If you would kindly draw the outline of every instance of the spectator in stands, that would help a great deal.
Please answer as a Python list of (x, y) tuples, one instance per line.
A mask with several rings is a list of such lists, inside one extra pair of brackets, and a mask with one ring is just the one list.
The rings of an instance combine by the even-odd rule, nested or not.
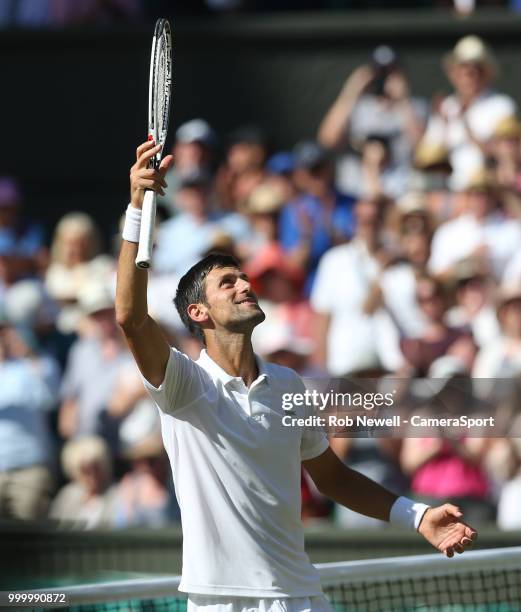
[(252, 125), (246, 125), (236, 129), (228, 138), (227, 149), (225, 159), (216, 176), (216, 190), (220, 207), (224, 210), (237, 211), (241, 203), (245, 201), (251, 193), (265, 178), (265, 170), (264, 166), (268, 153), (268, 147), (266, 135), (259, 127)]
[(382, 293), (381, 300), (390, 314), (401, 336), (406, 337), (416, 337), (422, 334), (425, 328), (426, 320), (425, 316), (418, 304), (416, 293), (416, 286), (417, 278), (426, 273), (426, 266), (430, 253), (430, 247), (432, 220), (427, 210), (427, 202), (425, 196), (419, 193), (409, 193), (398, 201), (396, 211), (398, 215), (398, 228), (399, 250), (395, 259), (382, 271), (378, 285)]
[[(521, 286), (518, 284), (513, 286), (503, 288), (499, 291), (497, 310), (497, 316), (501, 330), (500, 336), (495, 340), (482, 347), (476, 358), (472, 374), (476, 378), (486, 378), (490, 379), (515, 377), (521, 375)], [(492, 379), (489, 383), (494, 386)]]
[(422, 276), (417, 279), (416, 288), (416, 297), (426, 321), (422, 334), (416, 337), (402, 338), (400, 344), (401, 350), (407, 364), (404, 371), (409, 370), (415, 376), (426, 376), (434, 361), (445, 354), (456, 356), (464, 362), (469, 372), (475, 355), (475, 347), (471, 336), (467, 331), (457, 328), (449, 327), (445, 321), (448, 302), (444, 287), (440, 282), (429, 276)]
[(409, 168), (403, 167), (398, 169), (391, 166), (391, 154), (388, 137), (370, 133), (361, 145), (361, 161), (357, 192), (361, 197), (374, 198), (385, 196), (394, 198), (401, 196), (405, 191), (410, 178)]
[(453, 267), (460, 261), (469, 257), (475, 257), (483, 261), (486, 270), (493, 274), (497, 279), (501, 279), (507, 264), (521, 243), (521, 219), (508, 219), (498, 205), (490, 174), (483, 169), (473, 176), (465, 191), (460, 214), (455, 218), (440, 225), (433, 236), (431, 257), (429, 263), (429, 268), (432, 273), (442, 277), (450, 277), (453, 273)]
[(93, 219), (84, 212), (73, 212), (67, 214), (61, 219), (56, 227), (51, 248), (51, 260), (45, 276), (45, 284), (50, 296), (58, 302), (61, 306), (57, 322), (58, 329), (63, 333), (82, 332), (79, 327), (82, 316), (81, 308), (78, 303), (79, 295), (86, 286), (94, 281), (107, 282), (112, 278), (115, 266), (113, 259), (107, 255), (101, 254), (99, 231)]
[(450, 81), (454, 88), (454, 93), (442, 100), (436, 113), (431, 117), (423, 141), (446, 147), (450, 152), (450, 161), (453, 171), (451, 179), (451, 187), (458, 191), (465, 188), (472, 177), (485, 163), (485, 148), (500, 120), (515, 114), (516, 106), (513, 100), (506, 95), (495, 92), (491, 87), (497, 72), (497, 66), (491, 51), (481, 39), (475, 36), (466, 36), (459, 41), (451, 52), (444, 59), (444, 67)]
[(292, 152), (284, 151), (280, 151), (269, 158), (266, 164), (266, 177), (264, 182), (276, 188), (282, 192), (284, 201), (288, 202), (294, 199), (297, 195), (297, 189), (293, 179), (293, 175), (295, 168), (295, 158)]
[(36, 276), (44, 262), (45, 254), (43, 229), (38, 225), (29, 222), (21, 215), (21, 196), (20, 191), (15, 181), (8, 177), (0, 177), (0, 301), (6, 288), (19, 280)]
[(429, 143), (424, 140), (416, 148), (413, 161), (413, 171), (409, 185), (409, 190), (423, 193), (427, 201), (427, 209), (437, 223), (445, 221), (454, 216), (454, 195), (449, 188), (449, 181), (452, 171), (452, 167), (449, 160), (450, 154), (447, 148), (441, 144)]
[(117, 444), (117, 425), (112, 428), (107, 416), (107, 409), (121, 371), (132, 363), (131, 356), (123, 343), (115, 321), (113, 293), (103, 284), (96, 283), (85, 286), (79, 296), (79, 302), (84, 315), (89, 321), (90, 335), (79, 339), (72, 347), (62, 383), (61, 394), (62, 402), (59, 413), (58, 427), (61, 436), (67, 439), (86, 435), (99, 434), (108, 438), (115, 449)]
[(275, 248), (281, 249), (278, 241), (280, 213), (285, 203), (285, 192), (279, 183), (266, 180), (254, 189), (241, 208), (241, 212), (249, 221), (253, 234), (248, 242), (240, 245), (242, 258), (247, 259), (254, 258), (261, 249), (268, 248), (274, 244), (279, 245)]
[(172, 483), (169, 473), (169, 465), (159, 431), (145, 435), (122, 451), (124, 456), (130, 463), (130, 469), (125, 474), (117, 486), (114, 519), (115, 525), (120, 528), (133, 527), (162, 527), (180, 519), (180, 512), (173, 491), (169, 490), (165, 483)]
[(316, 313), (314, 330), (316, 335), (316, 360), (319, 365), (326, 365), (331, 375), (342, 376), (352, 372), (383, 370), (395, 371), (401, 364), (403, 359), (398, 348), (398, 334), (388, 314), (381, 308), (374, 312), (367, 313), (366, 306), (372, 286), (379, 276), (381, 267), (378, 258), (382, 251), (381, 230), (387, 202), (364, 200), (359, 200), (354, 207), (355, 233), (350, 243), (331, 248), (320, 260), (311, 297), (311, 304)]
[(171, 151), (174, 156), (174, 164), (169, 170), (164, 178), (167, 185), (164, 196), (158, 196), (158, 202), (166, 206), (170, 212), (174, 212), (178, 209), (176, 201), (176, 197), (179, 186), (179, 176), (197, 168), (211, 171), (214, 163), (215, 149), (217, 145), (217, 136), (212, 128), (204, 119), (196, 118), (182, 124), (177, 130), (175, 136), (175, 143)]
[(312, 141), (305, 141), (296, 145), (294, 150), (295, 164), (294, 180), (300, 195), (283, 209), (280, 217), (279, 234), (280, 241), (292, 262), (307, 274), (305, 292), (309, 296), (320, 257), (330, 248), (347, 241), (353, 233), (353, 218), (352, 209), (354, 202), (353, 198), (341, 194), (334, 188), (333, 179), (334, 172), (331, 157), (321, 146)]
[(500, 330), (496, 315), (496, 311), (492, 301), (493, 286), (490, 279), (484, 272), (478, 261), (471, 258), (463, 261), (455, 266), (454, 275), (450, 280), (454, 287), (455, 304), (448, 310), (445, 319), (449, 326), (457, 328), (466, 328), (472, 335), (478, 347), (482, 348), (495, 341), (500, 334)]
[(67, 442), (62, 451), (62, 467), (65, 474), (71, 481), (59, 491), (51, 506), (49, 516), (53, 519), (60, 521), (73, 523), (76, 527), (88, 529), (112, 527), (114, 522), (116, 490), (112, 483), (112, 457), (108, 446), (102, 439), (96, 436), (86, 436)]
[[(419, 433), (417, 428), (412, 437), (404, 437), (400, 457), (400, 461), (403, 472), (411, 478), (411, 491), (414, 497), (430, 504), (434, 504), (441, 499), (448, 499), (459, 507), (466, 516), (471, 516), (473, 521), (480, 523), (494, 520), (494, 508), (490, 500), (490, 484), (486, 474), (485, 461), (490, 444), (490, 439), (459, 435), (452, 427), (446, 430), (436, 427), (436, 437), (416, 437)], [(421, 394), (416, 400), (428, 401), (416, 413), (422, 416), (461, 414), (461, 407), (465, 405), (465, 414), (470, 414), (474, 400), (467, 366), (458, 358), (451, 356), (444, 356), (434, 362), (428, 372), (430, 380), (428, 385), (423, 385)], [(426, 397), (425, 391), (430, 392), (430, 397)]]
[(371, 194), (360, 192), (360, 180), (361, 166), (359, 157), (353, 151), (360, 150), (360, 146), (372, 133), (388, 139), (390, 152), (388, 174), (394, 173), (398, 176), (408, 173), (413, 150), (422, 135), (427, 114), (426, 104), (421, 100), (411, 97), (407, 77), (394, 51), (386, 46), (380, 46), (373, 51), (370, 63), (359, 67), (349, 76), (336, 100), (321, 123), (318, 134), (318, 140), (324, 147), (347, 153), (340, 159), (337, 170), (337, 183), (339, 188), (345, 192), (364, 197)]
[[(283, 251), (277, 243), (273, 242), (259, 251), (257, 255), (245, 266), (245, 270), (249, 277), (260, 304), (268, 319), (284, 325), (289, 325), (296, 337), (311, 340), (313, 315), (308, 300), (302, 296), (303, 275), (299, 268), (287, 260)], [(261, 340), (264, 335), (271, 333), (261, 324), (254, 332), (253, 339)]]
[(225, 213), (212, 210), (210, 201), (211, 187), (211, 178), (207, 171), (199, 168), (190, 170), (179, 177), (179, 187), (176, 200), (181, 211), (178, 215), (162, 223), (158, 229), (157, 246), (154, 256), (154, 266), (157, 273), (175, 273), (180, 276), (199, 260), (212, 245), (216, 235), (226, 234), (238, 244), (247, 242), (251, 236), (251, 230), (246, 219), (238, 213)]
[[(500, 529), (505, 530), (521, 530), (521, 513), (518, 511), (521, 506), (521, 446), (519, 442), (519, 438), (508, 438), (500, 441), (510, 451), (508, 458), (511, 462), (511, 472), (499, 491), (499, 495), (497, 517), (497, 524)], [(517, 416), (519, 421), (519, 403), (517, 407)], [(516, 399), (519, 402), (519, 394)]]
[(76, 338), (74, 334), (63, 334), (56, 328), (56, 321), (59, 311), (58, 303), (51, 299), (42, 282), (35, 279), (28, 279), (17, 282), (8, 289), (5, 294), (4, 307), (8, 318), (16, 327), (29, 328), (34, 335), (37, 343), (42, 353), (47, 354), (56, 360), (61, 370), (64, 369), (68, 352), (72, 343)]
[(4, 313), (0, 314), (0, 517), (33, 520), (43, 518), (47, 511), (54, 485), (53, 468), (53, 443), (50, 428), (50, 412), (56, 407), (55, 398), (58, 385), (58, 366), (52, 358), (39, 353), (35, 338), (30, 329), (14, 326)]

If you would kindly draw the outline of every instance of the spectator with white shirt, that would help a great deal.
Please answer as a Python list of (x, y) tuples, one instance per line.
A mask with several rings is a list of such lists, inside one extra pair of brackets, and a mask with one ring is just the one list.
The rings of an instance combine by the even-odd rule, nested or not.
[(487, 270), (498, 280), (502, 277), (507, 263), (512, 257), (521, 242), (521, 220), (508, 218), (498, 204), (490, 174), (483, 170), (474, 175), (465, 191), (461, 196), (461, 212), (457, 217), (440, 225), (434, 234), (432, 244), (432, 254), (428, 264), (431, 273), (443, 277), (450, 276), (455, 265), (462, 260), (472, 256), (481, 259)]
[(516, 114), (516, 104), (509, 96), (499, 93), (492, 89), (492, 84), (497, 73), (497, 66), (490, 48), (478, 36), (466, 36), (459, 41), (451, 52), (444, 59), (444, 68), (455, 92), (443, 99), (438, 110), (430, 119), (423, 141), (444, 146), (450, 151), (450, 162), (452, 166), (451, 187), (456, 190), (464, 189), (472, 176), (485, 162), (484, 150), (493, 133), (495, 127), (501, 119)]
[(400, 254), (382, 273), (379, 285), (382, 291), (382, 296), (386, 307), (391, 314), (401, 336), (408, 337), (416, 337), (422, 333), (426, 324), (426, 319), (417, 301), (416, 290), (416, 283), (418, 276), (425, 274), (427, 262), (430, 255), (430, 245), (432, 233), (432, 221), (427, 209), (427, 201), (424, 195), (419, 193), (410, 193), (398, 201), (397, 208), (399, 216), (398, 225)]
[(489, 276), (484, 273), (478, 260), (470, 258), (461, 262), (456, 267), (452, 283), (454, 287), (454, 297), (455, 303), (448, 311), (446, 315), (446, 322), (453, 327), (465, 328), (470, 331), (478, 347), (484, 347), (495, 340), (501, 334), (492, 297), (494, 286)]
[[(482, 347), (476, 358), (472, 374), (476, 378), (507, 378), (521, 375), (521, 288), (519, 284), (501, 289), (498, 299), (497, 316), (501, 330), (501, 335), (494, 341)], [(492, 380), (490, 392), (494, 394), (494, 385)], [(482, 389), (486, 388), (482, 385)]]
[(356, 226), (354, 237), (349, 243), (332, 248), (320, 260), (310, 302), (316, 313), (315, 331), (316, 335), (316, 361), (321, 365), (326, 365), (331, 375), (340, 376), (355, 372), (388, 370), (393, 371), (400, 367), (403, 358), (398, 348), (399, 335), (388, 313), (381, 308), (372, 313), (367, 304), (372, 288), (380, 273), (378, 257), (382, 252), (381, 233), (384, 211), (383, 201), (359, 200), (354, 207)]
[(411, 96), (409, 81), (396, 53), (393, 49), (385, 45), (381, 45), (372, 52), (370, 61), (354, 70), (347, 79), (336, 99), (326, 114), (320, 125), (317, 138), (322, 146), (338, 151), (341, 155), (337, 164), (337, 186), (342, 191), (353, 194), (357, 197), (367, 197), (369, 194), (362, 191), (360, 177), (362, 163), (357, 152), (370, 134), (378, 134), (389, 142), (389, 155), (386, 179), (391, 183), (396, 183), (393, 177), (400, 177), (409, 171), (413, 150), (423, 134), (427, 112), (427, 107), (424, 100)]

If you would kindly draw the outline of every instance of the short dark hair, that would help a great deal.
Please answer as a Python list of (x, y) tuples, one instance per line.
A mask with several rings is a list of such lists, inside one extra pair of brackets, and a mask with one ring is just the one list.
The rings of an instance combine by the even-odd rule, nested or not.
[(192, 334), (204, 342), (204, 335), (200, 326), (189, 317), (188, 312), (188, 306), (191, 304), (201, 303), (206, 304), (206, 293), (204, 283), (210, 271), (216, 268), (223, 268), (230, 267), (239, 268), (240, 264), (236, 258), (230, 255), (218, 252), (211, 252), (196, 264), (180, 279), (174, 300), (176, 308), (183, 323)]

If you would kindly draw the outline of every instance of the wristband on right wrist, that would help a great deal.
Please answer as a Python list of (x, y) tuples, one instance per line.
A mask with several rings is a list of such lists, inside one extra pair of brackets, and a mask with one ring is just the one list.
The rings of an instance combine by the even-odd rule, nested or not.
[(124, 225), (122, 233), (122, 238), (128, 242), (139, 243), (139, 239), (142, 213), (141, 210), (136, 208), (129, 204), (126, 211)]
[(396, 500), (393, 505), (390, 512), (389, 522), (392, 524), (399, 525), (411, 529), (417, 530), (426, 511), (430, 506), (413, 500), (403, 496), (399, 496)]

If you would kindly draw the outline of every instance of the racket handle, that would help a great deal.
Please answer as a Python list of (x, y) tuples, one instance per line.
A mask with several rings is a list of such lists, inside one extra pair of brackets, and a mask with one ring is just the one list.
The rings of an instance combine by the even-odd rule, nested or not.
[(156, 193), (152, 190), (146, 190), (144, 196), (143, 202), (138, 252), (135, 262), (137, 267), (142, 268), (149, 268), (151, 264), (153, 240), (155, 226), (156, 206)]

